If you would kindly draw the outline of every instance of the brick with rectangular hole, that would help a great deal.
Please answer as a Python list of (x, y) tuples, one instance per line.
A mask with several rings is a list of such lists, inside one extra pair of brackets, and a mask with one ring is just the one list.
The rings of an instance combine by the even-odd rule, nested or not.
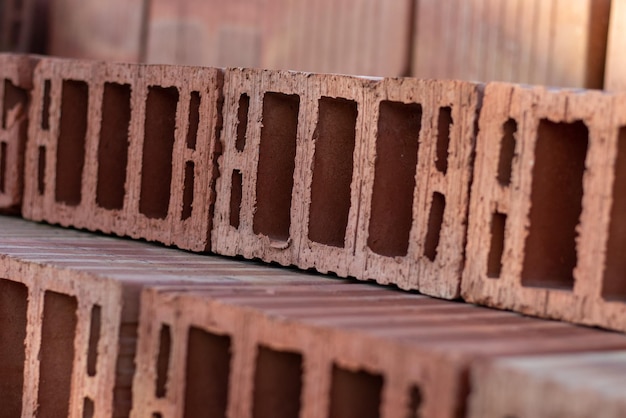
[(271, 418), (292, 417), (390, 418), (395, 417), (458, 417), (465, 409), (465, 399), (469, 389), (468, 370), (474, 361), (529, 354), (619, 350), (626, 344), (625, 336), (552, 321), (529, 318), (516, 314), (354, 283), (326, 280), (320, 284), (295, 282), (252, 284), (237, 283), (145, 288), (142, 293), (136, 373), (133, 385), (133, 409), (130, 416)]
[(580, 418), (589, 417), (620, 418), (626, 416), (626, 401), (623, 395), (626, 391), (626, 380), (623, 375), (626, 370), (626, 351), (610, 351), (612, 352), (522, 357), (517, 357), (476, 364), (471, 371), (472, 391), (469, 402), (469, 418), (531, 417), (542, 418), (557, 417)]
[(479, 107), (480, 85), (455, 81), (434, 81), (411, 79), (385, 79), (369, 94), (366, 111), (367, 128), (362, 152), (363, 166), (358, 228), (355, 255), (363, 260), (362, 270), (354, 275), (359, 278), (374, 279), (381, 283), (394, 283), (404, 289), (416, 289), (425, 294), (446, 298), (458, 297), (462, 267), (475, 131), (475, 121)]
[(360, 151), (365, 112), (364, 93), (372, 81), (353, 77), (290, 72), (231, 69), (226, 72), (225, 89), (223, 154), (220, 158), (221, 177), (217, 181), (217, 191), (212, 250), (220, 254), (237, 255), (285, 264), (294, 264), (304, 268), (314, 267), (323, 272), (333, 271), (345, 277), (353, 261), (359, 201), (361, 161)]
[(626, 331), (626, 285), (623, 253), (626, 241), (623, 212), (626, 204), (623, 191), (626, 179), (626, 107), (622, 96), (590, 91), (549, 90), (543, 87), (530, 87), (499, 83), (487, 85), (480, 119), (465, 266), (463, 277), (463, 297), (468, 301), (550, 318)]
[(0, 367), (2, 374), (0, 385), (0, 417), (128, 417), (132, 401), (131, 392), (136, 344), (140, 289), (148, 285), (178, 285), (213, 282), (230, 283), (279, 283), (292, 281), (300, 284), (325, 283), (327, 279), (243, 262), (187, 253), (134, 241), (60, 229), (13, 218), (0, 217), (0, 316)]
[(26, 170), (24, 212), (26, 218), (155, 241), (195, 251), (208, 250), (212, 216), (215, 147), (221, 124), (221, 97), (222, 73), (217, 69), (184, 67), (148, 66), (53, 59), (43, 59), (35, 70), (30, 132), (25, 164)]
[(19, 213), (21, 208), (23, 187), (23, 178), (24, 150), (26, 143), (28, 127), (28, 112), (30, 99), (29, 94), (32, 87), (32, 72), (37, 58), (20, 55), (0, 54), (0, 192), (0, 212), (14, 214)]

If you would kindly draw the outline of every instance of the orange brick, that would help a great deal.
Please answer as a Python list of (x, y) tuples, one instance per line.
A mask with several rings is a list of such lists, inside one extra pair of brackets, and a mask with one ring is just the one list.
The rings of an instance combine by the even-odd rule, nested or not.
[(131, 384), (135, 369), (134, 362), (139, 308), (139, 292), (144, 286), (163, 284), (175, 285), (214, 282), (278, 283), (292, 281), (305, 284), (324, 283), (326, 279), (230, 260), (192, 254), (142, 243), (54, 228), (11, 218), (0, 218), (2, 233), (0, 240), (0, 325), (3, 337), (0, 341), (0, 364), (3, 374), (0, 384), (0, 417), (17, 417), (51, 416), (56, 417), (127, 417), (131, 407)]
[(502, 359), (472, 367), (472, 387), (476, 389), (471, 393), (469, 418), (497, 418), (505, 416), (524, 416), (540, 418), (557, 417), (579, 418), (590, 417), (619, 418), (626, 415), (626, 402), (623, 395), (626, 390), (626, 384), (623, 373), (626, 368), (626, 352), (622, 351), (613, 352), (524, 357)]
[(206, 251), (209, 246), (213, 195), (215, 145), (221, 128), (221, 97), (222, 75), (220, 70), (208, 68), (146, 66), (51, 59), (41, 60), (35, 71), (30, 132), (26, 155), (25, 197), (23, 211), (26, 218), (155, 241), (197, 251)]
[(253, 285), (232, 283), (171, 288), (159, 286), (144, 290), (142, 295), (136, 376), (133, 385), (133, 417), (155, 414), (163, 417), (188, 416), (234, 416), (244, 418), (253, 416), (352, 417), (399, 417), (406, 416), (457, 417), (463, 413), (469, 387), (467, 377), (470, 365), (475, 361), (516, 355), (621, 349), (626, 343), (624, 336), (554, 322), (525, 318), (509, 312), (503, 312), (358, 284), (340, 284), (326, 281), (323, 285), (299, 285), (295, 283)]
[(0, 196), (0, 211), (4, 213), (19, 213), (22, 201), (24, 152), (28, 127), (29, 93), (32, 87), (32, 71), (36, 62), (35, 58), (20, 55), (0, 54)]
[(626, 238), (623, 217), (624, 205), (623, 190), (626, 179), (626, 136), (623, 97), (600, 92), (559, 90), (494, 83), (487, 86), (480, 119), (472, 193), (465, 269), (463, 277), (463, 296), (466, 301), (552, 318), (626, 331), (626, 316), (623, 245)]

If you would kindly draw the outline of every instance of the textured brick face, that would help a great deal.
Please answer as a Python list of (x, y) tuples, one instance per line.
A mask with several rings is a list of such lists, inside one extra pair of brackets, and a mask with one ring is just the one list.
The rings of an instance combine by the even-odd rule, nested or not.
[(159, 414), (163, 417), (188, 416), (211, 416), (262, 417), (402, 417), (406, 416), (457, 417), (463, 414), (468, 388), (467, 373), (474, 360), (484, 360), (515, 355), (620, 349), (626, 342), (625, 337), (556, 322), (539, 320), (464, 304), (456, 304), (360, 284), (326, 280), (315, 283), (295, 282), (247, 284), (233, 282), (171, 288), (162, 286), (145, 289), (142, 294), (136, 375), (133, 386), (134, 404), (131, 417)]
[(133, 65), (45, 59), (36, 68), (34, 78), (33, 103), (30, 114), (34, 121), (29, 132), (30, 140), (27, 147), (24, 214), (26, 218), (156, 241), (196, 251), (208, 250), (214, 197), (213, 188), (216, 171), (214, 163), (216, 142), (221, 128), (221, 101), (222, 73), (216, 69)]
[(623, 96), (593, 92), (559, 91), (494, 83), (487, 86), (480, 119), (465, 268), (463, 280), (463, 296), (467, 301), (549, 317), (624, 331), (625, 293), (622, 254), (625, 237), (623, 225), (624, 139)]
[(22, 202), (24, 151), (28, 130), (28, 116), (30, 102), (29, 95), (32, 85), (32, 71), (37, 59), (24, 56), (0, 54), (0, 212), (14, 214), (20, 212)]
[[(223, 152), (220, 162), (212, 251), (226, 255), (239, 255), (328, 272), (391, 283), (445, 298), (457, 297), (462, 263), (475, 120), (480, 92), (478, 86), (470, 83), (409, 80), (382, 80), (286, 72), (247, 70), (228, 70), (226, 76), (225, 89)], [(438, 277), (437, 282), (419, 281), (420, 277)]]

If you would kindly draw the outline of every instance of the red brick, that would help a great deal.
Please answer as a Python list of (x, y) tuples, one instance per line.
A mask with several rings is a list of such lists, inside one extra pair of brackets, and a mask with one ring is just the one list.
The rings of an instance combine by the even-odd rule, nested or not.
[(623, 395), (626, 391), (626, 382), (623, 376), (626, 369), (626, 352), (622, 351), (611, 352), (511, 358), (477, 365), (472, 368), (472, 387), (475, 388), (470, 397), (470, 412), (468, 416), (474, 418), (497, 418), (507, 416), (524, 416), (540, 418), (557, 417), (579, 418), (590, 417), (619, 418), (626, 415), (626, 402)]
[(626, 331), (626, 314), (623, 253), (624, 244), (623, 197), (626, 158), (623, 97), (600, 92), (559, 90), (495, 83), (487, 86), (479, 126), (463, 286), (463, 296), (467, 301), (552, 318)]
[(206, 251), (209, 245), (215, 171), (214, 161), (216, 141), (221, 127), (221, 97), (222, 75), (220, 70), (207, 68), (147, 66), (52, 59), (45, 59), (35, 68), (32, 117), (26, 156), (25, 197), (23, 211), (26, 218), (155, 241), (197, 251)]
[(525, 318), (519, 315), (357, 284), (307, 286), (290, 283), (256, 286), (235, 283), (227, 285), (202, 285), (183, 288), (153, 287), (142, 292), (137, 368), (134, 383), (132, 418), (156, 413), (166, 417), (200, 414), (216, 416), (284, 416), (399, 417), (404, 416), (457, 417), (464, 411), (469, 366), (475, 361), (516, 355), (621, 349), (626, 343), (624, 336), (554, 322)]
[(19, 213), (22, 201), (24, 152), (28, 127), (29, 93), (32, 87), (32, 71), (36, 62), (35, 58), (20, 55), (0, 54), (0, 207), (0, 212), (7, 213)]
[(225, 284), (241, 281), (248, 283), (280, 283), (292, 281), (303, 284), (326, 283), (326, 279), (242, 262), (192, 254), (133, 241), (94, 235), (35, 224), (12, 218), (0, 218), (0, 226), (3, 232), (0, 241), (0, 325), (3, 337), (0, 341), (0, 368), (4, 371), (0, 385), (0, 416), (17, 417), (44, 416), (85, 416), (85, 411), (93, 403), (93, 417), (127, 417), (131, 406), (131, 384), (135, 369), (134, 363), (139, 307), (139, 293), (144, 286), (163, 284), (177, 285), (213, 282)]

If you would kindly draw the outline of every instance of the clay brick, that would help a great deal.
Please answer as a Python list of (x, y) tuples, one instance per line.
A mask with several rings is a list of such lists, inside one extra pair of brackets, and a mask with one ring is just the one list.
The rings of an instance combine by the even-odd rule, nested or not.
[(221, 95), (222, 75), (221, 70), (206, 68), (147, 66), (52, 59), (41, 60), (35, 71), (30, 131), (25, 164), (27, 174), (25, 181), (24, 218), (146, 239), (195, 251), (206, 251), (209, 245), (213, 196), (215, 146), (221, 127)]
[(413, 52), (412, 75), (417, 77), (487, 81), (508, 81), (568, 87), (601, 88), (603, 83), (604, 62), (606, 53), (608, 24), (611, 6), (611, 0), (523, 0), (502, 2), (498, 0), (450, 1), (425, 0), (418, 3), (415, 24), (415, 32), (412, 44)]
[(159, 286), (144, 290), (142, 295), (136, 376), (133, 385), (133, 417), (152, 415), (165, 417), (192, 416), (280, 417), (285, 416), (320, 417), (402, 417), (406, 416), (451, 417), (463, 416), (468, 388), (467, 374), (473, 361), (520, 355), (620, 349), (626, 342), (623, 336), (555, 322), (525, 318), (513, 313), (497, 311), (358, 284), (327, 286), (328, 280), (324, 285), (266, 284), (259, 286), (232, 283), (171, 288)]
[(0, 392), (0, 417), (65, 417), (127, 417), (131, 407), (131, 384), (135, 368), (133, 361), (135, 355), (140, 292), (143, 286), (164, 284), (177, 285), (214, 282), (280, 283), (293, 281), (299, 284), (326, 283), (328, 279), (231, 260), (187, 253), (138, 242), (60, 229), (12, 218), (0, 218), (0, 226), (3, 232), (0, 238), (0, 332), (0, 367), (3, 371)]
[(626, 1), (622, 0), (612, 0), (608, 36), (605, 67), (604, 89), (611, 91), (626, 91), (626, 78), (622, 75), (624, 67), (626, 69), (626, 59), (622, 52), (626, 45), (626, 35), (622, 29), (626, 20)]
[(221, 175), (216, 184), (217, 200), (215, 210), (212, 251), (225, 255), (235, 255), (277, 262), (284, 265), (314, 266), (321, 271), (331, 270), (345, 276), (352, 261), (358, 209), (361, 131), (364, 123), (364, 92), (370, 81), (351, 77), (318, 75), (292, 72), (233, 69), (226, 71), (224, 116), (223, 153), (219, 161)]
[(28, 112), (30, 100), (29, 93), (32, 87), (32, 71), (37, 59), (31, 57), (18, 55), (0, 54), (0, 192), (0, 212), (14, 214), (19, 213), (22, 201), (24, 152), (27, 137), (28, 123)]
[(470, 398), (470, 412), (468, 416), (474, 418), (529, 417), (543, 418), (554, 417), (582, 418), (587, 417), (618, 418), (626, 416), (626, 402), (623, 395), (626, 391), (626, 381), (623, 374), (626, 369), (626, 352), (621, 351), (614, 352), (575, 354), (553, 356), (523, 357), (498, 360), (490, 363), (477, 365), (472, 368), (472, 385), (474, 389)]
[(531, 87), (494, 83), (487, 86), (481, 113), (477, 146), (462, 294), (466, 301), (552, 318), (626, 331), (626, 315), (623, 251), (625, 239), (623, 223), (626, 139), (623, 97), (594, 91), (548, 90), (542, 87)]
[(378, 84), (374, 93), (369, 95), (366, 120), (370, 121), (364, 141), (361, 201), (355, 254), (365, 258), (364, 271), (356, 274), (359, 279), (374, 279), (380, 283), (394, 283), (404, 289), (416, 289), (425, 294), (446, 298), (456, 298), (459, 293), (466, 225), (476, 121), (482, 88), (477, 84), (453, 81), (429, 81), (410, 79), (385, 79)]

